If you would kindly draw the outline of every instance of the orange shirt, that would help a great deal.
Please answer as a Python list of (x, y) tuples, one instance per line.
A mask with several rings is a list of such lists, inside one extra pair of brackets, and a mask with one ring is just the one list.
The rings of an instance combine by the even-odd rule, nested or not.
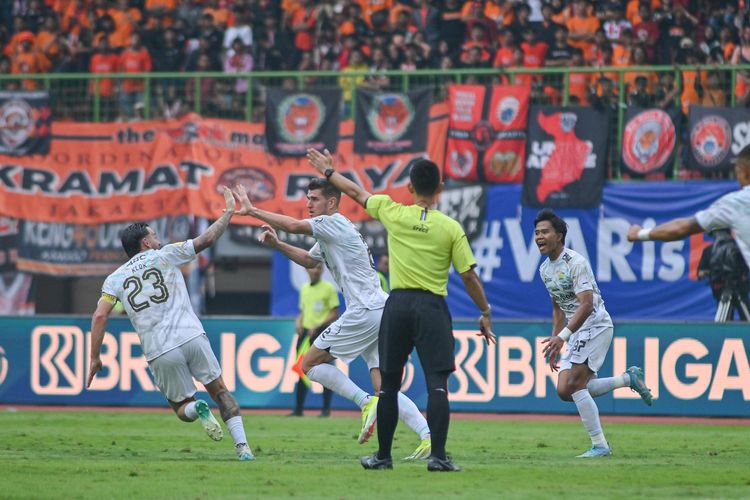
[[(513, 6), (510, 2), (506, 2), (504, 5), (500, 6), (488, 1), (485, 6), (484, 15), (497, 24), (504, 26), (510, 25), (515, 19)], [(463, 8), (466, 9), (466, 3)], [(468, 15), (468, 8), (466, 12)], [(472, 2), (466, 2), (469, 4)]]
[(3, 50), (4, 55), (9, 57), (13, 57), (18, 51), (19, 46), (20, 48), (20, 43), (19, 39), (21, 38), (20, 33), (15, 33), (7, 44)]
[(135, 29), (134, 23), (136, 23), (141, 20), (141, 13), (136, 9), (130, 8), (127, 13), (116, 9), (110, 9), (108, 13), (112, 18), (115, 24), (115, 30), (110, 39), (113, 43), (113, 47), (124, 47), (128, 44), (129, 38)]
[(521, 48), (524, 54), (523, 63), (523, 67), (539, 67), (544, 66), (546, 56), (548, 49), (547, 43), (541, 42), (537, 42), (533, 45), (523, 41)]
[(592, 73), (571, 72), (569, 75), (569, 95), (577, 97), (579, 104), (587, 104), (588, 98), (588, 89), (590, 81), (591, 81)]
[(514, 49), (509, 47), (502, 47), (497, 50), (494, 60), (493, 65), (495, 67), (507, 67), (513, 64), (513, 55)]
[[(80, 33), (81, 26), (91, 29), (91, 24), (86, 8), (77, 8), (76, 2), (72, 1), (67, 7), (62, 16), (61, 29), (65, 32), (71, 32), (77, 35)], [(71, 20), (74, 19), (78, 22), (75, 26), (71, 27)]]
[(161, 8), (169, 10), (172, 10), (176, 8), (176, 0), (146, 0), (145, 5), (145, 10), (151, 10)]
[(376, 12), (385, 9), (393, 9), (393, 0), (358, 0), (358, 2), (362, 8), (363, 16), (369, 24), (371, 15)]
[[(642, 21), (638, 13), (639, 7), (641, 0), (629, 0), (626, 9), (625, 18), (634, 26)], [(651, 0), (651, 11), (652, 13), (661, 6), (661, 0)]]
[(52, 56), (53, 57), (60, 53), (60, 44), (56, 41), (57, 35), (47, 31), (40, 31), (37, 36), (34, 46), (35, 46), (35, 50), (48, 56)]
[(223, 8), (214, 9), (208, 7), (203, 9), (203, 14), (211, 14), (216, 25), (228, 26), (228, 22), (230, 14), (230, 10)]
[(612, 65), (620, 67), (630, 65), (631, 49), (621, 44), (615, 44), (613, 48), (612, 55)]
[(730, 41), (725, 45), (723, 49), (723, 54), (724, 60), (727, 64), (728, 63), (730, 62), (734, 52), (736, 45), (732, 42)]
[(720, 89), (710, 90), (704, 89), (704, 94), (701, 103), (703, 106), (712, 107), (724, 107), (726, 104), (726, 95), (724, 91)]
[(305, 25), (305, 29), (295, 32), (295, 37), (294, 42), (297, 49), (304, 51), (309, 51), (313, 49), (313, 30), (316, 21), (316, 17), (313, 9), (307, 9), (300, 7), (293, 12), (291, 21), (292, 27), (293, 27), (301, 23)]
[(395, 25), (398, 19), (399, 14), (403, 11), (405, 11), (411, 14), (412, 10), (411, 8), (403, 4), (399, 4), (394, 7), (390, 10), (389, 18), (389, 22), (391, 26)]
[[(90, 73), (113, 73), (117, 71), (119, 58), (117, 54), (111, 53), (106, 54), (96, 53), (91, 58), (89, 68)], [(112, 79), (91, 79), (89, 88), (92, 95), (96, 94), (96, 86), (97, 80), (99, 85), (99, 95), (105, 97), (110, 97), (113, 95), (114, 83)]]
[[(32, 52), (17, 53), (11, 62), (11, 74), (31, 74), (42, 73), (48, 70), (51, 65), (48, 59), (43, 55)], [(33, 90), (39, 88), (41, 82), (37, 80), (23, 80), (23, 88), (27, 90)]]
[[(595, 16), (590, 16), (585, 18), (573, 17), (569, 19), (566, 25), (570, 35), (594, 35), (601, 25), (599, 21)], [(567, 42), (572, 46), (581, 49), (584, 53), (584, 60), (592, 60), (591, 54), (594, 44), (592, 41), (570, 40)]]
[[(130, 73), (149, 72), (152, 68), (151, 58), (145, 48), (141, 47), (139, 50), (135, 51), (131, 49), (127, 49), (119, 56), (118, 65), (118, 71), (125, 73)], [(139, 92), (143, 91), (145, 87), (142, 79), (125, 79), (122, 87), (125, 92)]]
[(635, 81), (637, 77), (642, 76), (647, 79), (647, 84), (646, 88), (647, 92), (652, 92), (655, 86), (658, 82), (658, 78), (654, 72), (630, 71), (632, 72), (626, 72), (624, 76), (624, 80), (626, 87), (626, 95), (633, 91), (636, 86)]
[[(682, 86), (683, 90), (680, 98), (682, 104), (683, 112), (687, 114), (690, 105), (700, 103), (701, 100), (696, 91), (694, 86), (698, 75), (697, 71), (693, 70), (687, 70), (682, 72)], [(707, 77), (707, 71), (701, 71), (700, 74), (701, 82), (705, 82)]]

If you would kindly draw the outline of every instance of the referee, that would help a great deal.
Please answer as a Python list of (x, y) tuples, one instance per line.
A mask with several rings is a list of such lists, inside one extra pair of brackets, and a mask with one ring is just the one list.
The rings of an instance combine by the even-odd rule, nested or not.
[(408, 356), (415, 346), (424, 372), (428, 393), (427, 419), (432, 438), (432, 450), (427, 467), (429, 471), (460, 471), (459, 467), (446, 456), (445, 447), (450, 417), (447, 382), (449, 376), (455, 369), (452, 320), (445, 301), (450, 264), (460, 273), (467, 291), (481, 312), (479, 320), (480, 334), (488, 344), (496, 340), (491, 328), (491, 311), (480, 280), (474, 270), (476, 263), (463, 229), (458, 222), (434, 209), (442, 187), (439, 170), (435, 163), (424, 159), (416, 161), (411, 168), (409, 190), (414, 198), (411, 205), (396, 203), (388, 195), (372, 195), (333, 170), (333, 158), (327, 150), (323, 153), (310, 149), (308, 155), (309, 162), (334, 185), (365, 208), (368, 214), (382, 222), (388, 232), (388, 242), (391, 292), (384, 309), (379, 336), (380, 367), (382, 382), (377, 414), (379, 451), (360, 460), (365, 469), (392, 469), (391, 447), (398, 418), (397, 395), (400, 389), (403, 371)]

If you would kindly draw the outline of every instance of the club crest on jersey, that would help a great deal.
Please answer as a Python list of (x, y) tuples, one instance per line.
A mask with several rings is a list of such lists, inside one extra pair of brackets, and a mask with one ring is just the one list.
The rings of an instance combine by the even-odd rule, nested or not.
[(303, 93), (290, 95), (284, 98), (280, 104), (276, 116), (278, 128), (281, 135), (288, 143), (304, 143), (316, 136), (322, 124), (326, 112), (326, 108), (323, 102), (318, 96)]
[(723, 161), (729, 151), (731, 143), (731, 129), (728, 122), (723, 117), (716, 115), (705, 116), (693, 128), (690, 135), (690, 143), (693, 154), (698, 163), (705, 167), (714, 167)]
[(414, 118), (414, 109), (410, 99), (404, 94), (389, 93), (376, 96), (372, 105), (369, 109), (367, 115), (367, 121), (373, 134), (381, 141), (389, 142), (393, 142), (400, 139), (406, 132)]

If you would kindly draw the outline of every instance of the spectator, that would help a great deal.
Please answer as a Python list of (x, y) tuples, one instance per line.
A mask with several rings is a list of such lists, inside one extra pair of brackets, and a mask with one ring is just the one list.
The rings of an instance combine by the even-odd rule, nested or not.
[[(141, 44), (141, 39), (139, 34), (135, 33), (131, 35), (128, 47), (120, 56), (118, 62), (118, 72), (127, 73), (139, 73), (150, 72), (152, 69), (152, 61), (150, 55)], [(135, 117), (135, 103), (143, 103), (145, 85), (143, 79), (130, 78), (122, 81), (119, 97), (120, 101), (120, 117), (124, 119), (130, 119)]]
[[(114, 81), (110, 78), (102, 78), (98, 79), (91, 79), (89, 83), (89, 93), (93, 101), (98, 91), (100, 106), (100, 115), (102, 121), (111, 121), (115, 118), (116, 112), (116, 106), (114, 88)], [(118, 72), (119, 56), (112, 50), (107, 37), (100, 37), (95, 51), (90, 60), (90, 64), (88, 69), (90, 73), (99, 74), (106, 74)]]
[(462, 53), (461, 59), (462, 67), (473, 69), (489, 67), (490, 55), (488, 51), (478, 46), (473, 46)]
[[(208, 106), (216, 78), (208, 77), (201, 77), (199, 87), (196, 87), (196, 78), (188, 78), (185, 87), (185, 98), (190, 109), (198, 109), (198, 104), (197, 99), (200, 98), (200, 110), (204, 111), (203, 106), (206, 106), (205, 111), (210, 109)], [(196, 71), (201, 72), (206, 72), (211, 71), (212, 62), (208, 53), (201, 53), (196, 62)], [(196, 89), (198, 93), (196, 96)]]
[(634, 41), (632, 33), (630, 30), (625, 30), (621, 33), (620, 42), (613, 47), (612, 54), (612, 64), (615, 66), (621, 67), (630, 65), (632, 57), (632, 52), (634, 45)]
[(452, 53), (458, 53), (466, 35), (466, 25), (461, 16), (461, 7), (458, 0), (445, 0), (445, 4), (441, 10), (440, 25), (440, 31), (441, 39), (447, 43)]
[(599, 76), (598, 83), (596, 89), (592, 86), (590, 90), (599, 90), (589, 93), (589, 99), (591, 106), (600, 111), (608, 111), (611, 113), (616, 113), (618, 108), (618, 98), (615, 89), (615, 83), (610, 79), (604, 76)]
[(418, 31), (415, 25), (412, 24), (412, 18), (409, 12), (405, 11), (401, 11), (397, 16), (397, 20), (391, 31), (391, 35), (398, 35), (402, 37), (405, 43), (412, 43), (414, 36)]
[(245, 47), (251, 47), (253, 44), (253, 33), (251, 25), (251, 17), (249, 9), (242, 9), (237, 12), (235, 23), (224, 32), (224, 36), (223, 45), (224, 49), (230, 49), (233, 45), (235, 40), (239, 37)]
[[(584, 105), (588, 104), (588, 99), (590, 83), (594, 74), (590, 73), (572, 71), (568, 74), (569, 82), (569, 89), (570, 103), (575, 104)], [(579, 49), (572, 49), (571, 55), (570, 66), (576, 68), (585, 67), (585, 62), (583, 58), (583, 52)]]
[[(49, 70), (51, 65), (49, 61), (43, 54), (39, 53), (34, 50), (34, 44), (35, 38), (33, 33), (29, 31), (23, 31), (18, 38), (18, 45), (16, 51), (11, 60), (11, 74), (27, 74), (43, 73)], [(22, 88), (25, 90), (34, 90), (40, 88), (40, 82), (37, 80), (27, 79), (22, 82)]]
[(623, 16), (623, 12), (620, 5), (615, 3), (608, 3), (605, 9), (605, 21), (603, 25), (603, 30), (607, 40), (611, 43), (619, 43), (621, 32), (626, 29), (632, 29), (632, 25), (630, 21), (626, 20)]
[[(144, 5), (146, 14), (150, 17), (155, 16), (159, 16), (164, 17), (172, 14), (177, 6), (176, 4), (176, 0), (146, 0)], [(196, 3), (194, 0), (186, 0), (181, 2), (181, 4)], [(195, 26), (197, 18), (187, 24), (194, 27)]]
[[(253, 70), (253, 60), (252, 56), (248, 51), (241, 38), (239, 37), (234, 40), (231, 49), (227, 53), (224, 65), (224, 73), (247, 73)], [(248, 83), (246, 78), (237, 78), (234, 87), (234, 93), (242, 97), (248, 90)]]
[[(627, 71), (624, 75), (624, 82), (628, 93), (634, 92), (636, 88), (636, 79), (640, 76), (646, 79), (646, 86), (647, 92), (651, 92), (655, 86), (657, 81), (656, 74), (652, 71), (646, 71), (639, 70), (635, 71)], [(630, 66), (645, 66), (647, 65), (645, 48), (640, 45), (636, 45), (632, 52)]]
[(537, 68), (545, 65), (546, 56), (549, 49), (546, 43), (537, 40), (535, 30), (529, 26), (523, 33), (523, 41), (521, 44), (521, 48), (524, 54), (524, 67), (531, 68)]
[(715, 30), (711, 25), (707, 25), (703, 30), (703, 40), (699, 43), (698, 48), (701, 52), (706, 60), (716, 60), (718, 55), (719, 60), (718, 62), (723, 63), (723, 53), (720, 41)]
[(55, 16), (49, 16), (45, 20), (42, 28), (37, 35), (35, 39), (35, 51), (39, 54), (43, 54), (50, 62), (52, 68), (56, 67), (59, 61), (63, 47), (63, 38)]
[(135, 31), (142, 19), (141, 10), (134, 8), (129, 8), (128, 0), (116, 0), (116, 7), (110, 8), (107, 12), (114, 22), (114, 32), (111, 33), (111, 40), (114, 47), (123, 47), (127, 45), (131, 34)]
[[(701, 82), (706, 80), (707, 74), (705, 70), (701, 71), (698, 66), (700, 63), (699, 53), (693, 46), (691, 41), (688, 39), (682, 45), (684, 61), (679, 61), (689, 66), (697, 67), (694, 69), (686, 69), (682, 71), (682, 86), (683, 90), (680, 98), (683, 112), (687, 116), (690, 105), (699, 104), (701, 100), (702, 86)], [(686, 43), (690, 41), (690, 44)]]
[(46, 18), (51, 16), (55, 17), (55, 13), (50, 9), (40, 0), (30, 0), (28, 4), (28, 8), (26, 12), (23, 16), (23, 20), (26, 27), (32, 32), (36, 33), (40, 30), (44, 23)]
[[(153, 66), (155, 71), (160, 72), (169, 72), (176, 73), (181, 71), (184, 66), (184, 53), (181, 46), (177, 44), (177, 35), (174, 29), (168, 28), (163, 32), (159, 50), (154, 52)], [(165, 105), (170, 108), (182, 93), (181, 90), (184, 85), (184, 80), (169, 78), (167, 79), (158, 79), (156, 88), (157, 96), (161, 106)]]
[(643, 21), (642, 12), (640, 8), (642, 4), (646, 6), (651, 10), (659, 8), (664, 2), (657, 0), (628, 0), (626, 7), (625, 17), (630, 22), (633, 27)]
[(568, 44), (567, 39), (567, 29), (561, 25), (556, 25), (557, 27), (555, 33), (554, 43), (550, 47), (546, 56), (546, 65), (552, 67), (566, 67), (571, 65), (571, 60), (575, 49)]
[(471, 27), (469, 39), (462, 45), (462, 53), (461, 57), (463, 61), (470, 48), (477, 47), (486, 52), (486, 56), (490, 58), (490, 53), (489, 51), (491, 47), (489, 38), (486, 35), (486, 31), (484, 26), (480, 24), (476, 24)]
[(712, 71), (707, 74), (701, 98), (701, 105), (709, 107), (722, 107), (726, 106), (726, 94), (724, 91), (720, 75), (718, 71)]
[(31, 33), (33, 37), (32, 31), (27, 30), (23, 18), (19, 16), (13, 19), (13, 27), (12, 32), (13, 34), (3, 49), (3, 54), (11, 59), (16, 54), (20, 48), (20, 40), (22, 36), (26, 36), (26, 33)]
[(211, 15), (213, 22), (218, 29), (223, 31), (229, 26), (229, 19), (231, 12), (220, 4), (218, 0), (204, 0), (204, 4), (203, 15)]
[(204, 13), (201, 17), (199, 23), (199, 28), (197, 32), (198, 39), (206, 39), (208, 42), (208, 51), (213, 62), (218, 59), (222, 51), (223, 37), (223, 30), (217, 27), (212, 14), (208, 13)]
[(525, 33), (530, 30), (534, 30), (535, 27), (530, 23), (529, 18), (531, 10), (529, 6), (524, 3), (519, 3), (515, 9), (515, 21), (508, 26), (508, 28), (513, 34), (516, 39), (519, 40), (523, 39)]
[(537, 37), (540, 41), (544, 42), (551, 48), (556, 42), (558, 29), (562, 28), (565, 29), (565, 35), (567, 38), (567, 29), (562, 25), (555, 22), (552, 18), (554, 12), (551, 4), (545, 3), (541, 7), (542, 21), (534, 27), (537, 33)]
[(567, 23), (568, 33), (568, 40), (570, 45), (583, 51), (585, 60), (591, 60), (590, 54), (593, 48), (594, 42), (594, 36), (600, 25), (599, 19), (589, 13), (589, 5), (587, 0), (574, 0), (573, 5), (573, 17), (569, 19)]
[(310, 0), (299, 0), (299, 6), (291, 13), (290, 28), (294, 34), (294, 47), (297, 51), (295, 63), (299, 63), (300, 53), (305, 52), (313, 51), (313, 39), (316, 22), (316, 14), (315, 9)]
[(642, 44), (646, 50), (647, 62), (652, 63), (657, 62), (658, 49), (658, 45), (660, 38), (660, 33), (659, 26), (651, 17), (651, 11), (648, 3), (641, 3), (639, 10), (639, 14), (640, 22), (633, 27), (633, 35), (636, 42)]
[(507, 0), (488, 0), (485, 5), (484, 12), (485, 16), (495, 23), (496, 27), (508, 27), (513, 23), (516, 17), (514, 9), (514, 3)]
[(634, 87), (628, 96), (627, 104), (630, 106), (642, 108), (650, 108), (652, 101), (652, 97), (648, 90), (648, 80), (644, 75), (640, 75), (635, 78)]
[(493, 63), (493, 67), (500, 68), (504, 68), (512, 66), (514, 61), (514, 52), (517, 48), (513, 34), (507, 30), (503, 30), (500, 39), (500, 48), (496, 51)]
[(280, 71), (286, 69), (285, 61), (286, 60), (278, 47), (272, 41), (268, 32), (264, 32), (259, 35), (255, 60), (255, 68), (260, 71)]
[(484, 0), (469, 0), (464, 6), (462, 10), (462, 18), (466, 24), (467, 33), (471, 39), (472, 29), (477, 25), (481, 25), (488, 45), (494, 42), (497, 37), (497, 28), (495, 23), (489, 18), (485, 14), (484, 8), (485, 4)]
[(694, 29), (698, 22), (696, 18), (688, 13), (686, 9), (679, 5), (675, 5), (672, 10), (671, 14), (663, 17), (660, 26), (660, 47), (662, 48), (661, 63), (676, 63), (680, 50), (680, 42), (685, 38), (692, 39), (694, 36)]
[(611, 46), (610, 42), (609, 42), (603, 29), (596, 30), (594, 37), (594, 43), (588, 54), (588, 58), (586, 62), (591, 65), (597, 65), (603, 58), (603, 53), (606, 48), (610, 48)]
[(734, 53), (736, 47), (734, 33), (730, 26), (723, 26), (719, 33), (720, 45), (722, 48), (722, 54), (724, 62), (730, 62)]
[(417, 45), (413, 43), (410, 43), (405, 45), (404, 56), (399, 69), (403, 71), (414, 71), (423, 67), (424, 59), (422, 55), (421, 48)]
[(659, 81), (653, 96), (657, 107), (669, 113), (671, 113), (678, 109), (675, 98), (679, 96), (680, 90), (675, 84), (675, 76), (673, 72), (661, 72), (659, 76)]
[(424, 34), (426, 43), (429, 44), (433, 51), (436, 49), (440, 40), (440, 12), (435, 8), (430, 5), (429, 0), (417, 0), (417, 5), (412, 14), (412, 22), (419, 32)]
[(362, 53), (359, 49), (353, 49), (350, 53), (347, 66), (341, 70), (341, 75), (339, 78), (339, 85), (342, 89), (342, 97), (344, 105), (343, 114), (346, 118), (350, 116), (353, 97), (356, 87), (363, 83), (365, 79), (364, 74), (354, 76), (346, 74), (354, 72), (363, 72), (367, 70), (367, 66)]
[[(183, 21), (188, 26), (194, 29), (198, 25), (202, 12), (201, 0), (179, 0), (179, 4), (176, 8), (174, 15), (175, 21), (179, 19)], [(148, 15), (158, 15), (153, 9), (147, 9)], [(165, 12), (163, 9), (159, 12)]]

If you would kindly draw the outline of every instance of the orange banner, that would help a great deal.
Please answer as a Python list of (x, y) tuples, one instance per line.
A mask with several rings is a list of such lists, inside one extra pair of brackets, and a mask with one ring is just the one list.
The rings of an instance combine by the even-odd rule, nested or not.
[[(0, 215), (38, 221), (88, 224), (152, 219), (163, 216), (189, 214), (214, 219), (222, 213), (224, 204), (220, 186), (242, 183), (259, 207), (299, 218), (306, 217), (306, 184), (317, 174), (304, 159), (280, 159), (265, 152), (263, 125), (234, 121), (202, 118), (196, 115), (189, 115), (179, 120), (103, 124), (89, 123), (54, 123), (52, 129), (53, 136), (49, 154), (20, 157), (0, 156)], [(427, 156), (439, 165), (443, 165), (447, 127), (447, 107), (441, 103), (432, 107), (427, 152), (395, 155), (356, 155), (353, 151), (353, 124), (351, 120), (342, 122), (336, 160), (336, 170), (349, 176), (370, 192), (387, 193), (399, 201), (408, 201), (408, 166), (411, 159)], [(363, 209), (350, 200), (342, 202), (342, 212), (352, 220), (362, 220), (368, 218)], [(242, 218), (236, 221), (257, 225), (258, 221)]]

